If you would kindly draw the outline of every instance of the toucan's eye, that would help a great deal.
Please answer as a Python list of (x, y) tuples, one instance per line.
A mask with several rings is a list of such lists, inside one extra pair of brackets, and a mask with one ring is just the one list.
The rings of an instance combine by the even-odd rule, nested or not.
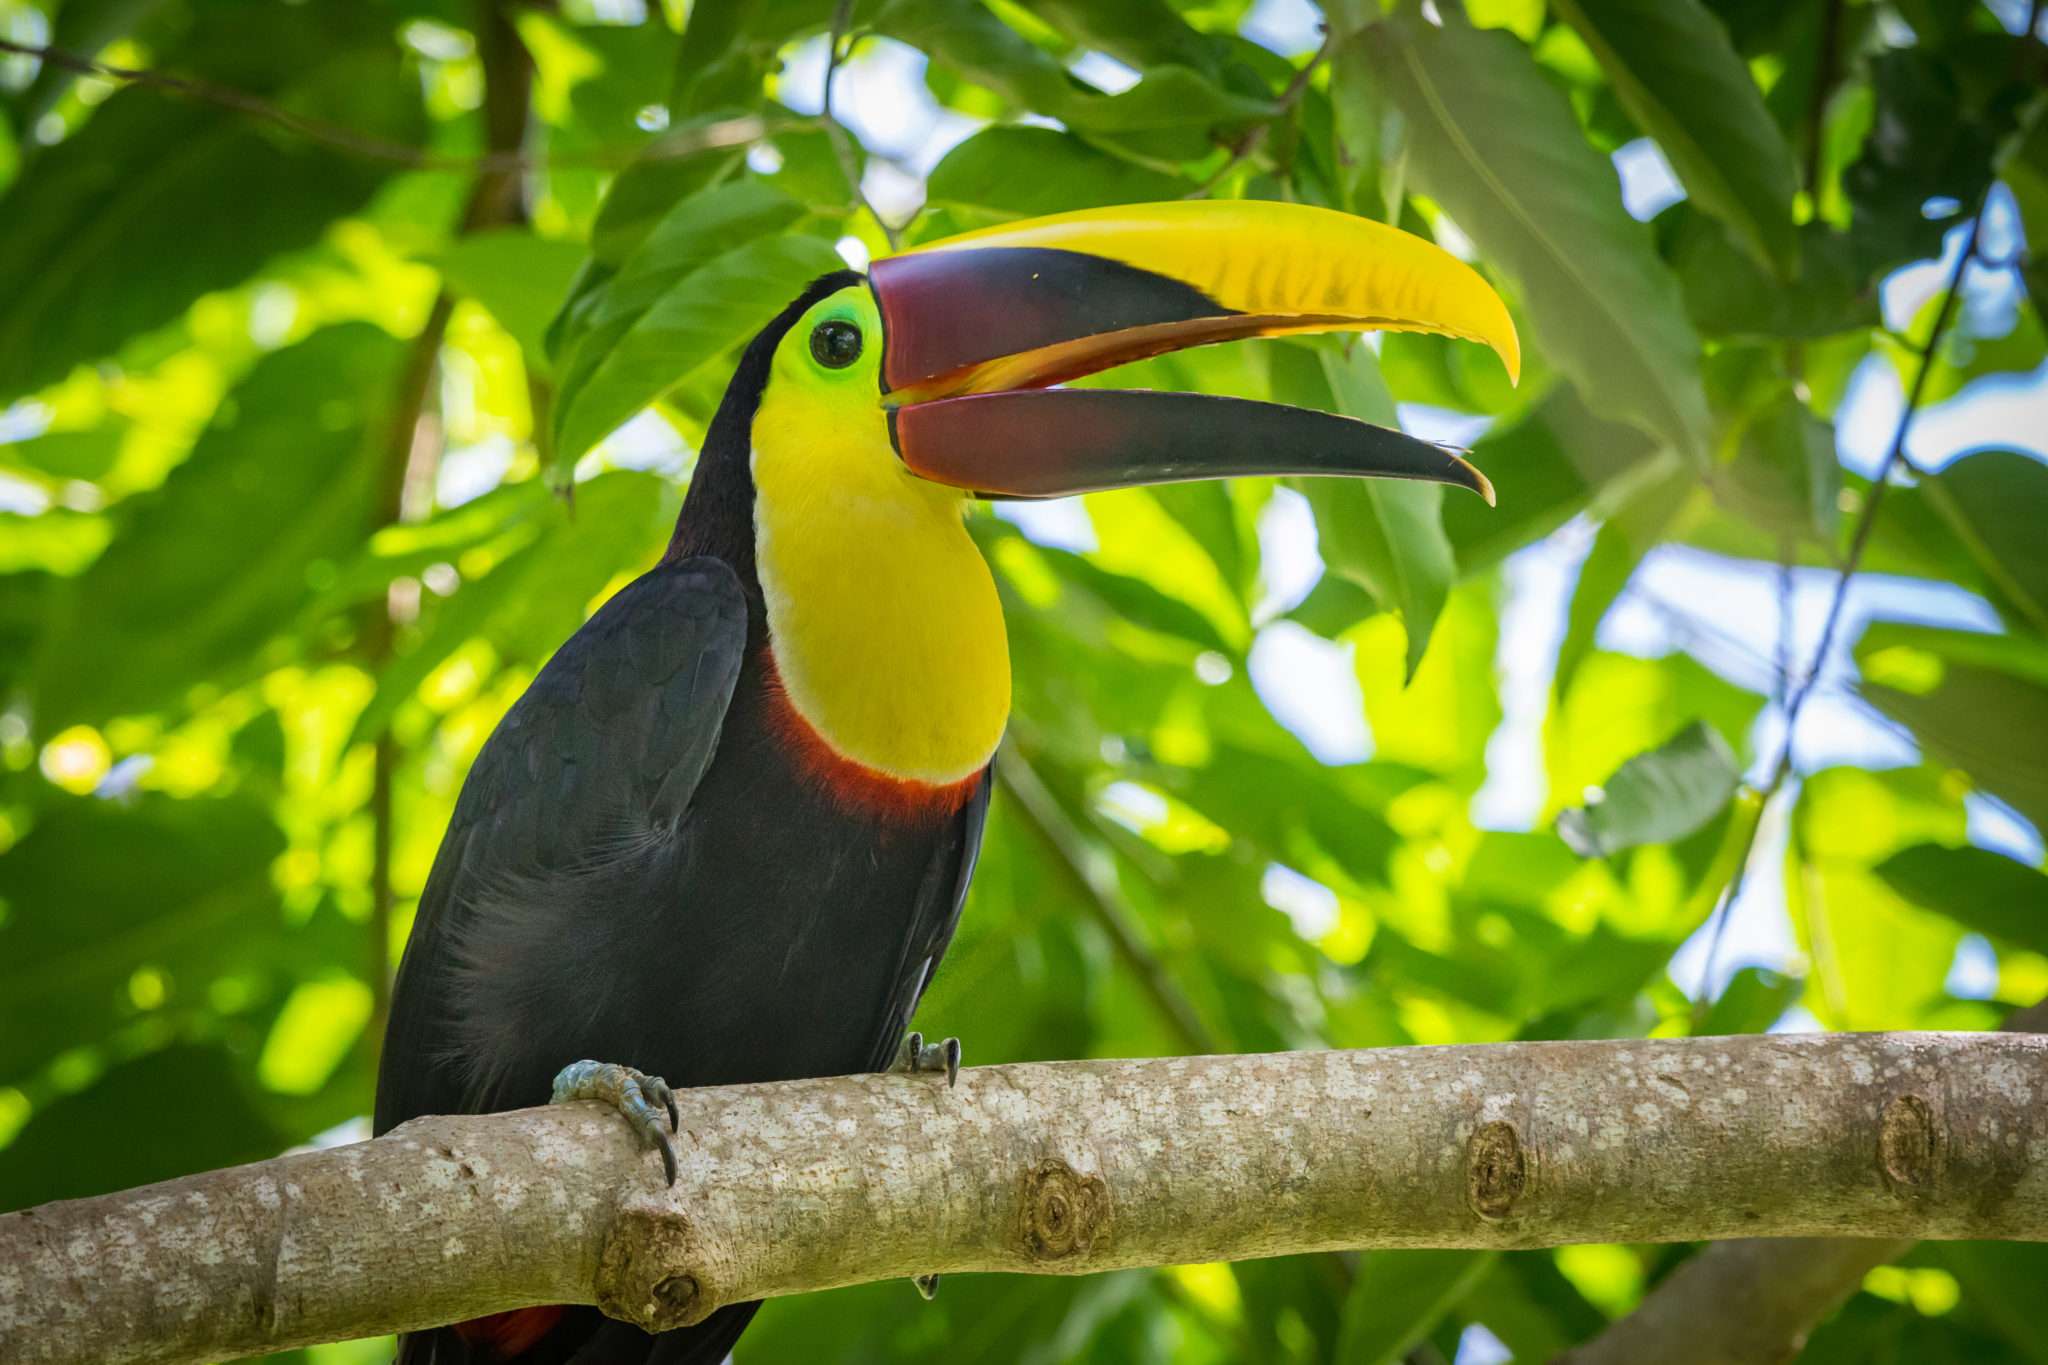
[(811, 350), (814, 357), (820, 364), (833, 369), (842, 369), (854, 363), (862, 353), (863, 339), (861, 331), (854, 323), (840, 319), (830, 319), (818, 324), (811, 334)]

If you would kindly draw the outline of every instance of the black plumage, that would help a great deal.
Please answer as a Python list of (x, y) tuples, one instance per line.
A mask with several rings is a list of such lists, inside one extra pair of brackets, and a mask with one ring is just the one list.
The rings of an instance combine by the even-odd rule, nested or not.
[[(954, 816), (920, 824), (860, 810), (819, 789), (770, 724), (772, 663), (754, 554), (751, 429), (777, 342), (815, 301), (862, 278), (849, 272), (819, 279), (750, 344), (712, 424), (665, 560), (614, 596), (548, 662), (483, 747), (465, 784), (424, 893), (398, 978), (379, 1078), (375, 1123), (378, 1133), (419, 1114), (502, 1110), (547, 1102), (554, 1073), (583, 1057), (628, 1065), (686, 1087), (879, 1070), (888, 1064), (955, 925), (980, 841), (989, 777)], [(691, 1328), (656, 1337), (575, 1306), (517, 1360), (533, 1365), (719, 1361), (755, 1308), (738, 1304)], [(448, 1328), (406, 1337), (399, 1359), (417, 1365), (499, 1359)]]

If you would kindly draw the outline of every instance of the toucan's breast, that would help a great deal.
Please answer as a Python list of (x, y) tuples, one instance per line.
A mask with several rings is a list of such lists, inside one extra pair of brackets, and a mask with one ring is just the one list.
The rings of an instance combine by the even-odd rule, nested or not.
[(862, 772), (912, 793), (950, 792), (973, 779), (991, 760), (1007, 721), (1011, 683), (1003, 618), (990, 570), (963, 525), (964, 495), (908, 474), (889, 442), (885, 417), (872, 401), (839, 413), (806, 397), (782, 402), (772, 386), (755, 418), (752, 464), (755, 487), (756, 563), (782, 705), (802, 726), (789, 731), (844, 791), (875, 791)]

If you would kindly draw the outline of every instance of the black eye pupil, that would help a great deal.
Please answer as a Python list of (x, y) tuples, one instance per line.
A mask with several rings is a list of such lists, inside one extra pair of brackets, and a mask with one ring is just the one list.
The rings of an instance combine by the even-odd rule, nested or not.
[(862, 351), (863, 339), (860, 329), (852, 322), (835, 319), (822, 322), (812, 331), (811, 348), (814, 357), (820, 364), (833, 369), (845, 368), (858, 359)]

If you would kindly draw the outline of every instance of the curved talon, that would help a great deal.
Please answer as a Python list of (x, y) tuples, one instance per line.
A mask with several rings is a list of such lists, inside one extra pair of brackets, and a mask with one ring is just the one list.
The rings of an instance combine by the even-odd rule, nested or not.
[(921, 1032), (911, 1031), (906, 1034), (890, 1068), (891, 1072), (915, 1075), (944, 1071), (949, 1089), (956, 1085), (962, 1057), (961, 1044), (957, 1038), (951, 1037), (927, 1045)]
[[(661, 1154), (668, 1185), (673, 1186), (678, 1174), (677, 1156), (669, 1133), (679, 1130), (679, 1112), (672, 1089), (661, 1077), (649, 1076), (628, 1066), (584, 1060), (565, 1067), (554, 1078), (550, 1103), (596, 1100), (610, 1105), (624, 1117), (645, 1146), (655, 1147)], [(666, 1110), (669, 1121), (669, 1132), (663, 1132), (659, 1105)]]

